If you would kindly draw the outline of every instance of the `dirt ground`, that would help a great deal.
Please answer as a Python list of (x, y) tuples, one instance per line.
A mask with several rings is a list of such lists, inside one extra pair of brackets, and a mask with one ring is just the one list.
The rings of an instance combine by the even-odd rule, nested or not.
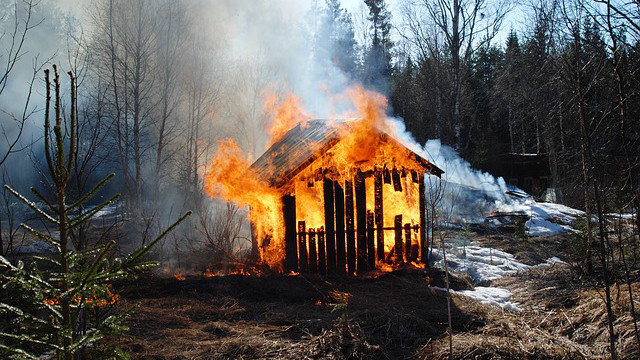
[[(443, 359), (449, 357), (449, 338), (447, 334), (447, 295), (432, 287), (444, 287), (444, 273), (436, 269), (403, 269), (392, 273), (374, 274), (368, 278), (328, 279), (307, 275), (285, 276), (254, 276), (232, 275), (207, 278), (195, 276), (179, 281), (173, 278), (148, 277), (139, 281), (127, 298), (139, 307), (129, 321), (129, 335), (120, 340), (120, 345), (135, 359), (394, 359)], [(451, 305), (453, 359), (570, 359), (606, 357), (608, 342), (605, 310), (600, 288), (569, 265), (556, 264), (549, 267), (539, 267), (495, 281), (490, 285), (509, 289), (513, 293), (511, 301), (518, 303), (519, 312), (506, 312), (499, 308), (481, 304), (464, 296), (453, 294)], [(569, 257), (566, 239), (561, 236), (515, 240), (508, 235), (477, 236), (472, 239), (484, 246), (490, 246), (513, 253), (518, 260), (530, 264), (541, 263), (550, 256)], [(614, 288), (617, 340), (621, 358), (640, 359), (640, 353), (628, 307), (628, 292), (622, 286)], [(472, 285), (461, 279), (452, 279), (452, 289), (467, 289)], [(640, 303), (634, 298), (637, 309)]]

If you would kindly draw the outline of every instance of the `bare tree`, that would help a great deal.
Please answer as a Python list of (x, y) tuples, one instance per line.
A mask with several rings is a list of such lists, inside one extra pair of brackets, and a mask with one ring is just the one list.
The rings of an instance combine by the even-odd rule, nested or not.
[[(610, 354), (612, 359), (617, 359), (616, 342), (610, 285), (612, 280), (613, 258), (610, 254), (611, 248), (606, 230), (604, 206), (603, 202), (604, 194), (602, 176), (597, 175), (596, 157), (594, 146), (594, 140), (598, 124), (602, 123), (599, 112), (589, 112), (588, 94), (599, 80), (599, 74), (603, 72), (603, 65), (605, 61), (605, 55), (598, 52), (587, 52), (583, 32), (586, 15), (582, 2), (571, 0), (562, 1), (560, 18), (561, 24), (566, 32), (565, 36), (568, 48), (563, 59), (563, 65), (565, 69), (566, 82), (573, 96), (572, 101), (577, 109), (577, 118), (579, 133), (579, 145), (582, 179), (583, 200), (585, 209), (587, 237), (588, 246), (596, 248), (592, 233), (592, 214), (596, 214), (598, 229), (598, 238), (597, 255), (601, 262), (602, 274), (605, 290), (605, 302), (610, 344)], [(598, 136), (603, 137), (602, 131), (598, 131)]]
[(510, 0), (491, 1), (487, 0), (412, 0), (406, 2), (403, 12), (404, 23), (400, 34), (414, 46), (419, 60), (446, 58), (450, 85), (447, 94), (443, 94), (449, 99), (448, 118), (452, 123), (453, 140), (456, 146), (460, 146), (463, 141), (461, 132), (462, 128), (460, 112), (462, 85), (465, 77), (463, 64), (469, 61), (473, 53), (480, 47), (488, 45), (499, 31), (505, 16), (510, 9)]
[(154, 208), (157, 208), (161, 182), (165, 174), (162, 170), (166, 167), (173, 154), (167, 150), (179, 129), (176, 112), (180, 103), (180, 83), (182, 75), (181, 66), (185, 59), (184, 55), (187, 49), (189, 25), (185, 4), (178, 1), (168, 1), (163, 5), (161, 33), (159, 37), (157, 53), (158, 61), (158, 73), (160, 81), (159, 88), (159, 104), (160, 110), (155, 122), (156, 133), (155, 154), (155, 165), (153, 183), (153, 194)]
[[(13, 75), (20, 63), (24, 62), (27, 41), (31, 33), (42, 23), (43, 19), (37, 16), (36, 11), (40, 1), (34, 0), (14, 0), (12, 5), (6, 6), (6, 12), (0, 13), (0, 100), (4, 100), (7, 87), (11, 80)], [(33, 87), (38, 73), (49, 59), (43, 61), (36, 55), (32, 60), (32, 71), (28, 83), (28, 88), (23, 103), (18, 107), (22, 108), (18, 113), (11, 110), (0, 108), (0, 168), (2, 168), (3, 180), (7, 175), (4, 166), (11, 155), (22, 151), (32, 144), (22, 144), (22, 138), (30, 117), (35, 113), (36, 109), (30, 105)], [(10, 204), (5, 195), (5, 208), (9, 223), (8, 233), (10, 242), (8, 245), (11, 250), (13, 246), (13, 211), (9, 208)], [(2, 224), (3, 218), (0, 212), (0, 256), (5, 254), (4, 234)]]

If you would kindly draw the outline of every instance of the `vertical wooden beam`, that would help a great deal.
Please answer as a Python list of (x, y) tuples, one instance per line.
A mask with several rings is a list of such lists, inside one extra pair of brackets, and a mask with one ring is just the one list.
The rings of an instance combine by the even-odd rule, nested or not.
[(333, 276), (336, 272), (336, 251), (335, 228), (334, 184), (334, 182), (328, 178), (324, 178), (323, 186), (324, 194), (324, 206), (325, 228), (325, 234), (327, 262), (327, 273)]
[(282, 197), (284, 222), (285, 228), (285, 271), (287, 272), (299, 270), (298, 265), (298, 250), (296, 234), (296, 207), (295, 196), (286, 195)]
[(356, 255), (355, 234), (354, 211), (353, 184), (349, 181), (345, 181), (345, 209), (346, 229), (347, 251), (347, 261), (348, 275), (353, 275), (356, 271)]
[(336, 240), (337, 274), (344, 275), (346, 270), (345, 233), (345, 216), (344, 192), (342, 187), (338, 181), (334, 182), (335, 190), (335, 206), (336, 224), (335, 222), (336, 230)]
[(428, 233), (426, 215), (426, 196), (425, 177), (424, 173), (420, 173), (418, 178), (419, 192), (420, 219), (420, 254), (421, 262), (428, 265)]
[(316, 245), (316, 233), (314, 228), (310, 228), (308, 231), (309, 239), (309, 271), (312, 273), (318, 273), (318, 263)]
[(403, 253), (402, 245), (403, 241), (402, 236), (402, 215), (396, 215), (394, 219), (395, 238), (394, 255), (394, 262), (402, 262), (403, 258), (402, 251)]
[(374, 182), (374, 201), (375, 221), (377, 230), (376, 233), (377, 257), (377, 261), (384, 261), (384, 233), (383, 226), (384, 228), (383, 219), (383, 191), (382, 172), (376, 172)]
[(396, 169), (395, 168), (392, 172), (392, 180), (394, 188), (394, 189), (396, 192), (400, 192), (402, 191), (402, 187), (400, 174), (398, 170)]
[(304, 221), (300, 221), (298, 224), (298, 240), (299, 250), (300, 272), (308, 272), (308, 256), (306, 244), (306, 237), (305, 228), (306, 226)]
[(367, 269), (371, 270), (375, 269), (375, 265), (376, 255), (374, 245), (375, 247), (375, 237), (374, 239), (375, 234), (374, 229), (375, 231), (374, 222), (374, 214), (370, 209), (367, 212), (367, 265)]
[(391, 174), (389, 170), (388, 169), (384, 169), (383, 171), (383, 175), (384, 183), (387, 184), (391, 184)]
[(366, 192), (365, 179), (362, 173), (359, 170), (354, 179), (355, 194), (357, 227), (356, 231), (357, 239), (357, 272), (360, 273), (366, 271), (367, 253), (366, 228)]
[(409, 223), (405, 223), (404, 226), (405, 247), (405, 258), (408, 263), (412, 260), (411, 257), (411, 249), (412, 243), (411, 232), (411, 228)]
[(324, 227), (321, 226), (317, 231), (318, 239), (318, 273), (321, 275), (326, 275), (326, 264), (325, 241), (325, 232)]

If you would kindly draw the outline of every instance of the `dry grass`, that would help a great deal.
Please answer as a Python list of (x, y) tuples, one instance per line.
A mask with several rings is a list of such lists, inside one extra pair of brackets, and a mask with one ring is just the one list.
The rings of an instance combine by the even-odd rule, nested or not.
[[(121, 345), (137, 359), (244, 359), (267, 358), (290, 359), (364, 359), (407, 358), (430, 339), (440, 337), (446, 329), (446, 300), (441, 292), (432, 290), (428, 284), (441, 282), (442, 272), (434, 270), (384, 274), (379, 278), (326, 281), (318, 277), (284, 276), (248, 277), (239, 275), (209, 278), (189, 278), (185, 281), (151, 278), (143, 282), (129, 298), (141, 306), (129, 322), (131, 335), (121, 340)], [(476, 303), (464, 298), (458, 305), (468, 307), (463, 311), (454, 306), (453, 313), (457, 331), (468, 331), (483, 325), (484, 308), (474, 307)], [(351, 294), (346, 312), (349, 322), (340, 322), (341, 311), (331, 312), (334, 301), (330, 293), (335, 290)]]
[[(470, 332), (457, 333), (453, 337), (453, 359), (580, 359), (607, 358), (609, 351), (609, 335), (607, 327), (607, 316), (604, 304), (604, 295), (601, 289), (587, 288), (587, 281), (576, 276), (569, 265), (555, 265), (550, 267), (535, 268), (524, 273), (501, 279), (493, 285), (510, 289), (513, 293), (512, 301), (518, 302), (522, 311), (517, 313), (502, 312), (494, 307), (487, 312), (486, 326)], [(613, 293), (615, 322), (614, 323), (617, 335), (617, 350), (622, 359), (640, 359), (640, 348), (635, 336), (626, 288), (614, 286)], [(417, 358), (427, 358), (444, 359), (449, 357), (449, 347), (448, 338), (442, 337), (435, 342), (428, 344), (417, 352)], [(636, 282), (633, 293), (638, 294), (639, 286)], [(635, 298), (636, 308), (640, 308), (640, 300)]]

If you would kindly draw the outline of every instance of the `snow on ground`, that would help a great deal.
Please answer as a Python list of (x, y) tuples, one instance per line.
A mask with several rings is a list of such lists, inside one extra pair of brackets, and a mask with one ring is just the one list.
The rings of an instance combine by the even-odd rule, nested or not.
[[(504, 276), (510, 275), (529, 268), (530, 266), (516, 261), (513, 255), (496, 249), (469, 244), (465, 244), (465, 238), (454, 239), (454, 245), (447, 249), (447, 260), (449, 268), (459, 272), (470, 274), (473, 283), (479, 283), (494, 280)], [(436, 265), (444, 268), (444, 264), (441, 250), (434, 250), (433, 258), (437, 259)]]
[(529, 199), (524, 203), (524, 207), (530, 207), (527, 213), (531, 216), (530, 220), (526, 223), (527, 231), (530, 236), (534, 236), (553, 235), (573, 231), (572, 225), (575, 221), (577, 217), (585, 215), (583, 211), (577, 210), (560, 204), (539, 202)]
[(513, 199), (510, 203), (498, 204), (498, 211), (512, 212), (519, 211), (526, 213), (530, 218), (525, 225), (529, 236), (543, 236), (554, 235), (568, 232), (575, 231), (572, 226), (578, 217), (583, 216), (585, 212), (560, 204), (545, 202), (537, 202), (531, 197), (519, 199)]
[[(469, 274), (474, 284), (480, 284), (535, 267), (546, 266), (564, 262), (556, 257), (549, 258), (545, 263), (532, 266), (518, 262), (513, 255), (493, 248), (479, 246), (463, 237), (456, 237), (447, 245), (446, 254), (449, 270)], [(519, 311), (518, 304), (510, 301), (511, 293), (508, 289), (493, 287), (477, 286), (472, 290), (451, 291), (472, 298), (482, 303), (498, 306), (505, 310)], [(442, 251), (434, 249), (432, 256), (437, 267), (444, 268), (444, 264)], [(440, 290), (447, 290), (436, 288)]]
[[(509, 311), (521, 311), (517, 303), (511, 302), (509, 300), (512, 294), (508, 289), (493, 287), (486, 287), (478, 286), (471, 290), (448, 290), (453, 293), (467, 296), (481, 303), (496, 306)], [(433, 289), (447, 292), (447, 288), (435, 287), (434, 285)]]

